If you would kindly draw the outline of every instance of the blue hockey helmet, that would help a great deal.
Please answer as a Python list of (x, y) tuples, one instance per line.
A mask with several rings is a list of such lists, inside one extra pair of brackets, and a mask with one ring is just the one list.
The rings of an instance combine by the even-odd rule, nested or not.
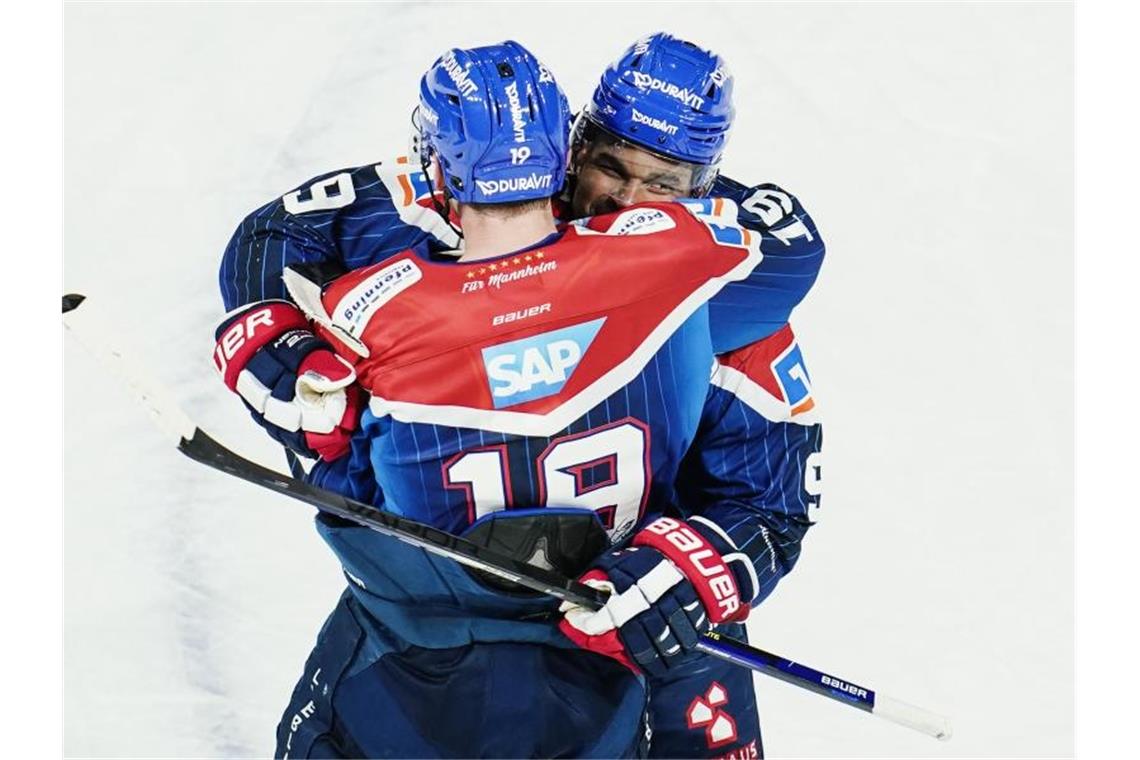
[(675, 161), (691, 164), (694, 168), (693, 195), (706, 194), (716, 177), (735, 113), (732, 101), (733, 78), (721, 56), (667, 33), (659, 32), (638, 40), (604, 71), (590, 101), (582, 111), (574, 128), (573, 144), (575, 150), (593, 138), (600, 127), (611, 136)]
[(498, 204), (551, 197), (560, 190), (566, 176), (571, 115), (567, 98), (547, 68), (531, 53), (517, 42), (507, 41), (500, 44), (476, 48), (447, 50), (430, 68), (421, 79), (419, 107), (416, 114), (421, 162), (425, 164), (437, 157), (447, 191), (460, 202)]

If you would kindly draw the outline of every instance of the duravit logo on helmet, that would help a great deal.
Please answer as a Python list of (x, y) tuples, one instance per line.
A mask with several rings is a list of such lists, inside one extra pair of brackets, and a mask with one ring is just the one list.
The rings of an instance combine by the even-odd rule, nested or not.
[(672, 124), (662, 119), (651, 117), (641, 113), (634, 108), (631, 115), (634, 123), (643, 124), (669, 135), (673, 135), (677, 133), (678, 129), (677, 125)]
[(483, 349), (482, 354), (494, 405), (498, 409), (550, 396), (560, 392), (589, 348), (606, 318), (602, 318)]
[(474, 93), (477, 87), (475, 83), (470, 80), (468, 71), (463, 68), (456, 59), (452, 51), (448, 51), (441, 59), (441, 64), (457, 87), (461, 95), (465, 96), (469, 96)]
[(533, 190), (549, 190), (552, 186), (553, 174), (540, 175), (532, 172), (529, 176), (495, 180), (475, 180), (476, 184), (483, 195), (490, 196), (505, 192), (517, 192)]
[(667, 82), (642, 72), (633, 72), (635, 87), (644, 90), (657, 90), (682, 102), (691, 108), (698, 109), (703, 107), (704, 101), (700, 96), (686, 88), (680, 88), (675, 84)]
[(422, 101), (419, 107), (419, 117), (425, 122), (433, 128), (438, 128), (439, 118), (435, 111)]
[(512, 126), (515, 142), (522, 143), (526, 141), (525, 126), (525, 122), (523, 118), (523, 109), (521, 105), (518, 89), (518, 82), (513, 82), (505, 88), (505, 92), (508, 98), (509, 109), (511, 114)]

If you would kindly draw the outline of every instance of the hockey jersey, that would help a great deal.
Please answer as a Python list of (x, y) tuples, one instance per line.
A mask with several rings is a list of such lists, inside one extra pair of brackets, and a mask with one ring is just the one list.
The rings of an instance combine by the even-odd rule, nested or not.
[[(429, 185), (421, 169), (404, 156), (395, 160), (324, 174), (254, 211), (243, 220), (227, 245), (219, 271), (219, 283), (226, 311), (264, 299), (287, 297), (281, 278), (287, 266), (320, 263), (348, 271), (380, 262), (417, 245), (435, 255), (453, 255), (462, 240), (434, 207)], [(739, 225), (757, 234), (763, 259), (746, 280), (731, 283), (711, 299), (709, 309), (714, 348), (719, 353), (738, 348), (770, 335), (787, 322), (791, 311), (809, 291), (817, 276), (826, 250), (816, 226), (795, 197), (772, 183), (748, 187), (720, 176), (711, 193), (735, 201)], [(569, 215), (565, 203), (555, 203), (556, 214)]]
[[(707, 302), (728, 283), (745, 280), (762, 260), (761, 236), (737, 225), (738, 209), (730, 200), (704, 199), (672, 204), (647, 204), (568, 225), (557, 237), (524, 251), (474, 263), (437, 262), (424, 245), (344, 275), (323, 288), (290, 270), (289, 291), (356, 371), (371, 400), (348, 457), (317, 465), (310, 476), (315, 482), (450, 532), (465, 533), (485, 520), (542, 509), (595, 513), (613, 541), (619, 542), (652, 515), (699, 513), (719, 523), (754, 561), (764, 596), (792, 565), (809, 521), (811, 455), (820, 447), (808, 380), (789, 328), (758, 350), (714, 357)], [(471, 640), (535, 640), (566, 646), (547, 620), (557, 603), (547, 598), (522, 597), (489, 589), (460, 567), (361, 528), (325, 519), (320, 529), (354, 583), (353, 591), (386, 629), (372, 633), (390, 646), (457, 646)], [(749, 440), (728, 443), (711, 435), (732, 414), (734, 430), (749, 425)], [(772, 472), (789, 473), (794, 482), (777, 482)]]

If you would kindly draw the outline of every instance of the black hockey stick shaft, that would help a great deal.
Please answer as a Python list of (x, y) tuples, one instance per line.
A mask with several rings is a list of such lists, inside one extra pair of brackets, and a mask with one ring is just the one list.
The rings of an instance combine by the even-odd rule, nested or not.
[[(595, 610), (604, 605), (607, 594), (553, 572), (506, 556), (430, 526), (398, 516), (252, 462), (218, 443), (193, 422), (161, 384), (147, 376), (143, 367), (104, 342), (109, 329), (88, 325), (86, 330), (65, 319), (65, 326), (134, 390), (159, 428), (177, 436), (177, 448), (191, 459), (254, 484), (304, 502), (319, 509), (428, 551), (565, 601)], [(762, 673), (943, 740), (950, 737), (949, 723), (944, 717), (876, 693), (871, 690), (711, 631), (698, 643), (698, 649), (707, 654)], [(63, 313), (73, 312), (85, 299), (83, 295), (72, 294), (63, 296)]]
[(183, 438), (177, 446), (181, 452), (196, 461), (262, 487), (304, 502), (320, 510), (413, 545), (428, 552), (454, 560), (473, 568), (490, 573), (528, 588), (595, 610), (604, 604), (606, 596), (603, 592), (567, 578), (559, 574), (503, 555), (431, 526), (407, 519), (281, 473), (248, 460), (226, 448), (200, 429), (196, 429), (190, 439)]

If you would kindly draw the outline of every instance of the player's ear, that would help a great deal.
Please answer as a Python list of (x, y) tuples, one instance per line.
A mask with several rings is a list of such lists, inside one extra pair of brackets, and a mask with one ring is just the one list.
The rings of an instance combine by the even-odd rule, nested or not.
[(583, 163), (588, 158), (589, 148), (587, 143), (583, 142), (571, 149), (569, 165), (575, 172), (581, 170)]
[(427, 178), (434, 192), (446, 191), (446, 187), (440, 162), (438, 156), (433, 154), (429, 160), (428, 169), (429, 174)]

